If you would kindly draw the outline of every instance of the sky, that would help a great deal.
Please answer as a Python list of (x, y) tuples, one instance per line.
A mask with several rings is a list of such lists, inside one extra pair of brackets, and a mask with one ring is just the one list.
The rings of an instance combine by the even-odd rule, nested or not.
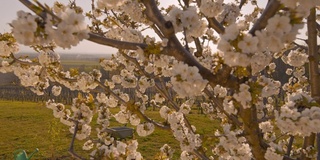
[[(1, 1), (0, 10), (0, 32), (2, 33), (11, 31), (11, 29), (9, 25), (10, 22), (17, 17), (16, 13), (20, 10), (24, 10), (30, 12), (32, 12), (31, 11), (17, 0), (3, 0)], [(86, 41), (79, 42), (81, 43), (77, 46), (70, 49), (62, 50), (64, 49), (56, 49), (56, 52), (61, 53), (79, 53), (106, 54), (115, 53), (116, 49), (110, 47), (97, 44), (84, 40)], [(78, 5), (84, 8), (84, 10), (89, 10), (91, 6), (90, 4), (91, 0), (77, 0)], [(20, 52), (33, 52), (33, 50), (26, 46), (20, 45)], [(52, 6), (54, 0), (38, 0), (39, 2), (49, 4), (47, 5)], [(60, 2), (67, 4), (68, 4), (69, 0), (60, 0)]]

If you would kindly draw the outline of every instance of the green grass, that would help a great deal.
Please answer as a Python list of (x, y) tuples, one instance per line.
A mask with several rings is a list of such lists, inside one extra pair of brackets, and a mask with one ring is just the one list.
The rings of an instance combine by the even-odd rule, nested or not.
[[(29, 154), (35, 150), (35, 148), (39, 148), (40, 151), (34, 155), (34, 159), (71, 159), (70, 155), (67, 152), (71, 139), (72, 134), (68, 131), (68, 127), (60, 123), (59, 120), (54, 118), (51, 110), (46, 108), (42, 103), (20, 102), (0, 101), (0, 160), (5, 159), (13, 159), (13, 151), (20, 149), (24, 149)], [(168, 144), (175, 150), (174, 159), (177, 159), (181, 152), (179, 148), (179, 145), (170, 132), (170, 131), (157, 129), (150, 136), (144, 137), (133, 136), (138, 139), (139, 145), (139, 150), (145, 159), (153, 159), (154, 156), (164, 144)], [(218, 122), (213, 122), (203, 115), (199, 114), (190, 114), (190, 122), (197, 125), (197, 132), (204, 136), (211, 134), (215, 131)], [(75, 150), (81, 155), (85, 157), (84, 155), (88, 155), (88, 152), (83, 151), (81, 147), (84, 141), (77, 141)], [(157, 111), (148, 111), (149, 116), (159, 120), (161, 119)], [(204, 142), (205, 146), (210, 150), (211, 142), (210, 140)]]
[[(60, 123), (58, 119), (55, 119), (52, 115), (52, 111), (48, 109), (41, 104), (26, 102), (20, 102), (0, 101), (0, 159), (13, 159), (13, 151), (20, 149), (24, 149), (29, 154), (37, 148), (41, 151), (34, 155), (34, 159), (48, 159), (65, 158), (70, 159), (70, 156), (67, 152), (71, 138), (71, 135), (67, 127)], [(80, 145), (77, 145), (77, 149), (80, 150)]]

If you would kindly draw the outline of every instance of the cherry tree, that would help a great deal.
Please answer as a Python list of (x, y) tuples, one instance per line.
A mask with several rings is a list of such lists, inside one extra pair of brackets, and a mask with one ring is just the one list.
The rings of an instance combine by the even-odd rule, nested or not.
[[(148, 136), (156, 129), (166, 129), (171, 131), (181, 149), (181, 159), (286, 159), (315, 159), (320, 152), (320, 96), (319, 51), (317, 40), (319, 36), (320, 26), (317, 22), (317, 8), (320, 4), (320, 0), (268, 0), (265, 5), (255, 0), (248, 1), (244, 0), (227, 1), (221, 0), (179, 0), (163, 6), (162, 1), (150, 0), (92, 0), (91, 11), (84, 12), (75, 0), (66, 5), (55, 1), (54, 6), (48, 6), (37, 1), (19, 0), (33, 12), (18, 11), (16, 19), (11, 22), (12, 32), (0, 34), (1, 73), (13, 72), (20, 80), (22, 85), (41, 96), (50, 85), (55, 96), (60, 94), (62, 86), (83, 92), (86, 96), (75, 97), (70, 109), (61, 103), (49, 99), (45, 105), (53, 111), (53, 115), (70, 128), (70, 132), (74, 135), (69, 152), (75, 157), (81, 159), (73, 150), (72, 146), (75, 139), (85, 141), (83, 149), (92, 151), (89, 157), (100, 159), (144, 159), (138, 151), (138, 141), (134, 139), (125, 141), (116, 140), (106, 130), (110, 127), (110, 119), (115, 118), (119, 123), (132, 125), (139, 136)], [(105, 71), (121, 70), (109, 79), (102, 79), (100, 70), (78, 73), (63, 69), (59, 55), (54, 49), (58, 47), (67, 49), (77, 46), (84, 39), (99, 44), (116, 48), (118, 52), (109, 59), (101, 59), (100, 64)], [(217, 140), (211, 149), (203, 145), (204, 138), (196, 130), (197, 124), (190, 123), (188, 116), (193, 106), (200, 107), (208, 118), (219, 121), (221, 125), (218, 130), (213, 130), (211, 134)], [(18, 44), (30, 46), (39, 53), (36, 60), (16, 56)], [(159, 114), (164, 120), (157, 121), (145, 114), (149, 105), (159, 108)], [(170, 159), (172, 155), (171, 147), (164, 144), (157, 159)], [(124, 88), (135, 89), (134, 98), (116, 87), (120, 85)], [(91, 135), (92, 121), (98, 122), (97, 135)], [(150, 87), (156, 90), (155, 97), (145, 94)], [(278, 73), (285, 73), (288, 78), (284, 81), (278, 80), (283, 75), (273, 76)], [(109, 109), (119, 107), (119, 113), (111, 113)], [(97, 119), (92, 118), (97, 115)]]

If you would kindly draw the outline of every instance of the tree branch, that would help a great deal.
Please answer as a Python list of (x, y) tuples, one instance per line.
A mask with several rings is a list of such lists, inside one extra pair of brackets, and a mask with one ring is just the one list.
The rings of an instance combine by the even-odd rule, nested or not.
[(268, 20), (269, 19), (274, 16), (279, 9), (281, 4), (280, 3), (278, 0), (270, 0), (267, 5), (267, 6), (260, 17), (256, 22), (249, 32), (250, 34), (255, 35), (255, 31), (263, 29), (267, 26)]
[(240, 10), (243, 6), (247, 1), (248, 0), (246, 0), (241, 0), (239, 6)]
[[(316, 12), (315, 8), (310, 9), (310, 14), (307, 19), (308, 39), (307, 43), (308, 41), (309, 67), (309, 80), (311, 92), (311, 96), (315, 99), (318, 104), (320, 101), (319, 96), (320, 98), (320, 85), (318, 85), (320, 78), (318, 65), (319, 63), (319, 59), (317, 43), (317, 33), (316, 16)], [(314, 146), (315, 136), (315, 134), (311, 134), (310, 136), (304, 138), (303, 149), (305, 149), (310, 146)], [(301, 160), (310, 160), (305, 153), (301, 153)]]
[(142, 3), (145, 5), (146, 9), (144, 12), (148, 19), (153, 22), (157, 26), (164, 36), (165, 38), (166, 36), (169, 40), (170, 37), (175, 35), (174, 29), (172, 24), (170, 21), (166, 21), (162, 15), (155, 1), (153, 0), (142, 0)]
[(221, 100), (217, 99), (219, 98), (214, 97), (214, 95), (206, 88), (204, 91), (205, 93), (216, 106), (220, 112), (221, 112), (235, 125), (239, 127), (243, 126), (242, 125), (242, 124), (238, 119), (237, 117), (231, 114), (229, 114), (225, 111), (222, 103)]
[(155, 32), (161, 39), (165, 38), (163, 34), (161, 32), (157, 27), (156, 25), (155, 27), (154, 23), (152, 26), (151, 24), (151, 27)]
[(308, 36), (308, 43), (309, 63), (311, 90), (311, 96), (314, 98), (316, 98), (317, 103), (320, 103), (320, 98), (319, 100), (320, 94), (320, 85), (318, 85), (318, 84), (320, 80), (319, 67), (318, 69), (319, 58), (317, 42), (317, 32), (316, 15), (316, 11), (314, 7), (312, 10), (311, 8), (310, 14), (307, 20)]
[[(90, 32), (89, 34), (89, 38), (87, 40), (91, 41), (95, 43), (103, 45), (117, 48), (122, 49), (135, 50), (139, 47), (143, 49), (147, 47), (147, 44), (141, 43), (128, 42), (111, 39), (104, 37), (95, 33)], [(61, 20), (60, 17), (58, 17), (55, 15), (50, 11), (43, 6), (42, 5), (38, 7), (38, 6), (35, 5), (28, 0), (19, 0), (19, 1), (32, 11), (42, 18), (45, 19), (46, 17), (45, 13), (47, 13), (55, 17), (56, 19)], [(42, 9), (40, 13), (39, 11), (39, 7)]]
[(288, 142), (287, 149), (286, 156), (290, 157), (290, 154), (291, 152), (294, 139), (294, 136), (290, 135), (289, 144)]
[(200, 38), (193, 38), (194, 40), (195, 46), (196, 44), (196, 49), (197, 49), (194, 55), (197, 57), (201, 57), (202, 55), (203, 49), (201, 45), (201, 43), (199, 39)]
[(185, 49), (177, 38), (174, 33), (174, 29), (172, 24), (170, 21), (166, 21), (157, 7), (157, 5), (154, 0), (142, 0), (142, 3), (146, 6), (145, 14), (150, 20), (156, 24), (165, 37), (169, 40), (166, 48), (164, 48), (162, 54), (164, 54), (175, 57), (177, 60), (182, 61), (191, 66), (196, 66), (199, 70), (199, 72), (203, 78), (208, 80), (210, 85), (214, 86), (218, 84), (222, 86), (230, 88), (237, 89), (239, 85), (238, 79), (230, 74), (231, 69), (229, 66), (225, 66), (220, 72), (214, 75), (212, 72), (203, 66), (194, 58), (192, 54)]
[(171, 129), (169, 125), (163, 125), (159, 123), (158, 123), (155, 121), (146, 116), (146, 115), (139, 110), (137, 110), (137, 113), (141, 116), (147, 121), (154, 124), (155, 126), (162, 129), (169, 130)]
[(122, 41), (106, 38), (94, 33), (89, 33), (90, 38), (89, 36), (88, 40), (93, 42), (99, 44), (116, 48), (121, 49), (136, 50), (139, 48), (137, 47), (144, 49), (147, 47), (147, 44), (141, 43), (128, 42)]
[(214, 18), (207, 18), (208, 24), (209, 22), (209, 27), (214, 29), (218, 34), (223, 34), (225, 32), (225, 28)]
[[(218, 34), (223, 34), (225, 30), (225, 29), (222, 24), (217, 21), (216, 18), (213, 17), (211, 18), (206, 17), (206, 20), (207, 18), (209, 28), (211, 28), (215, 30)], [(202, 6), (201, 5), (201, 0), (196, 0), (198, 7)]]
[(249, 145), (251, 146), (253, 157), (255, 157), (257, 159), (264, 159), (264, 156), (268, 147), (268, 145), (267, 143), (263, 141), (263, 139), (259, 126), (259, 124), (256, 119), (257, 115), (256, 105), (252, 105), (251, 108), (244, 109), (241, 105), (241, 107), (239, 107), (239, 114), (237, 114), (241, 117), (243, 124), (243, 129), (246, 134), (245, 136), (247, 140)]
[(74, 143), (77, 131), (78, 131), (78, 126), (79, 122), (77, 121), (75, 121), (75, 127), (74, 132), (70, 145), (68, 152), (75, 158), (80, 160), (84, 160), (85, 159), (74, 152), (74, 148), (72, 147), (74, 147)]

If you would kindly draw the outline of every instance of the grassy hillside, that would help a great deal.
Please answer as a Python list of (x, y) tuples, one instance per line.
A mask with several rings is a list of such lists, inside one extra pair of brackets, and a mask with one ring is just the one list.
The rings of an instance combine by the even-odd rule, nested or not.
[[(29, 155), (35, 148), (39, 148), (40, 151), (34, 156), (34, 159), (71, 159), (70, 155), (67, 152), (72, 135), (71, 135), (67, 127), (61, 124), (57, 119), (53, 118), (51, 111), (39, 103), (22, 102), (0, 101), (0, 159), (13, 159), (13, 152), (18, 149), (25, 149)], [(139, 142), (139, 150), (146, 159), (153, 159), (153, 156), (158, 152), (160, 147), (166, 143), (175, 149), (175, 160), (178, 156), (180, 154), (179, 145), (168, 131), (160, 130), (156, 130), (153, 134), (147, 137), (141, 137), (135, 136)], [(206, 135), (214, 132), (216, 124), (209, 120), (204, 115), (196, 114), (190, 114), (191, 121), (197, 124), (197, 129), (200, 134)], [(86, 151), (82, 151), (81, 147), (84, 142), (78, 142), (75, 150), (82, 155), (87, 155)], [(160, 119), (157, 111), (148, 111), (149, 115), (158, 119)], [(209, 151), (211, 144), (207, 144)]]

